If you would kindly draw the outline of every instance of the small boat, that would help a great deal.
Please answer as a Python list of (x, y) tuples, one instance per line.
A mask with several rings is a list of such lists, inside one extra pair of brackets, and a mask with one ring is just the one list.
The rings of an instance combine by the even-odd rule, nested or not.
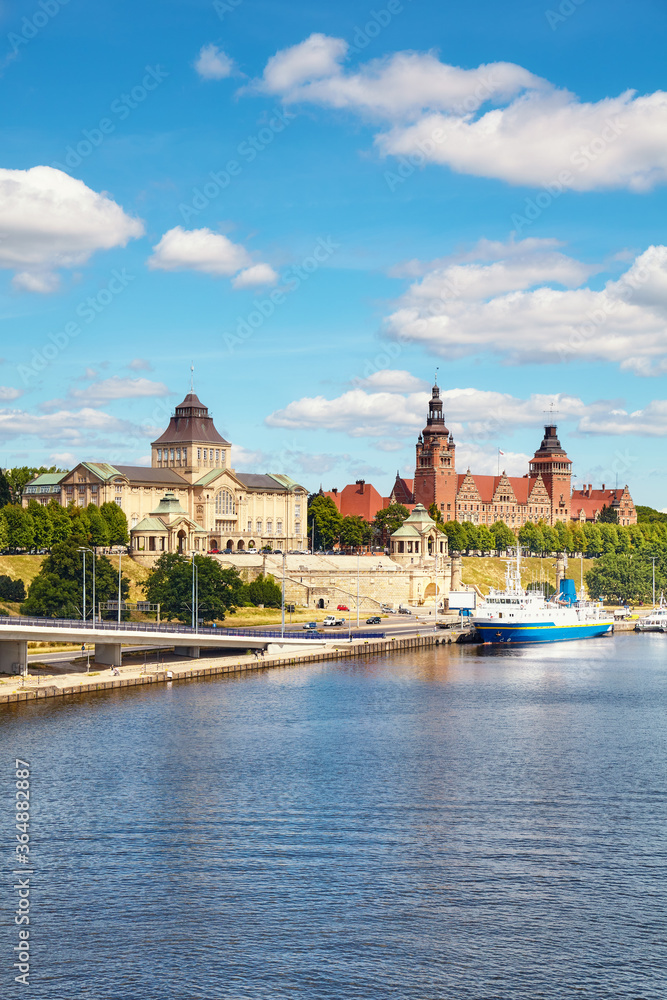
[(505, 590), (491, 589), (489, 596), (479, 603), (471, 619), (484, 643), (526, 643), (563, 641), (598, 637), (613, 632), (614, 618), (604, 611), (601, 604), (577, 598), (574, 581), (567, 579), (562, 580), (559, 593), (547, 600), (542, 595), (524, 591), (520, 581), (520, 554), (518, 548), (515, 569), (508, 560)]
[(667, 632), (667, 606), (665, 603), (663, 594), (661, 594), (660, 605), (647, 615), (638, 620), (635, 626), (636, 631), (658, 631)]

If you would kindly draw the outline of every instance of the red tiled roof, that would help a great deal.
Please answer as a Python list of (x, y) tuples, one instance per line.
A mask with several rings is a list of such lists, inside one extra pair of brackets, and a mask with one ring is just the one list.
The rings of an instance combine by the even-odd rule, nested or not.
[(586, 519), (591, 520), (595, 518), (595, 514), (601, 511), (604, 506), (611, 506), (615, 501), (619, 501), (624, 493), (624, 489), (610, 489), (600, 490), (589, 489), (591, 490), (572, 491), (570, 515), (578, 519), (582, 510)]
[(341, 514), (345, 517), (353, 515), (361, 516), (368, 521), (373, 521), (378, 511), (388, 506), (389, 502), (388, 498), (383, 498), (371, 484), (366, 483), (362, 485), (356, 483), (346, 485), (342, 491), (329, 491), (324, 494), (332, 498)]

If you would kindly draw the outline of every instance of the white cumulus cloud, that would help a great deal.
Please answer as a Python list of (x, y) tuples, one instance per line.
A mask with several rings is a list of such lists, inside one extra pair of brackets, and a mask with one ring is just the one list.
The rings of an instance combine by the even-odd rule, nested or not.
[(273, 283), (278, 279), (275, 272), (266, 262), (254, 264), (249, 253), (242, 245), (233, 243), (228, 237), (208, 229), (186, 230), (179, 225), (165, 233), (153, 249), (153, 254), (148, 260), (148, 267), (154, 270), (175, 271), (192, 270), (216, 276), (229, 277), (238, 275), (233, 287), (240, 288)]
[(602, 288), (594, 288), (585, 282), (597, 269), (542, 246), (526, 247), (521, 255), (511, 244), (511, 253), (505, 253), (502, 245), (496, 245), (497, 261), (438, 264), (410, 285), (385, 323), (385, 334), (391, 339), (419, 344), (435, 355), (457, 357), (491, 352), (513, 363), (612, 362), (639, 375), (657, 375), (667, 371), (667, 246), (652, 246), (638, 256), (621, 278), (607, 281)]
[(202, 47), (195, 63), (195, 68), (200, 77), (210, 80), (213, 79), (217, 80), (228, 77), (232, 74), (234, 67), (233, 61), (221, 50), (213, 44), (209, 44)]
[(621, 187), (640, 192), (667, 181), (667, 93), (662, 91), (641, 95), (632, 90), (588, 103), (567, 90), (556, 87), (514, 63), (492, 63), (468, 69), (443, 63), (435, 53), (401, 52), (365, 63), (353, 71), (342, 67), (349, 48), (343, 40), (316, 33), (300, 44), (279, 51), (268, 61), (262, 78), (254, 88), (280, 96), (286, 103), (300, 102), (347, 110), (382, 124), (375, 140), (382, 155), (416, 157), (416, 166), (430, 161), (462, 173), (502, 179), (510, 184), (537, 186), (558, 184), (564, 189), (583, 191)]
[(57, 270), (80, 266), (86, 263), (94, 252), (127, 244), (130, 239), (140, 237), (144, 231), (143, 222), (129, 215), (106, 194), (93, 191), (82, 182), (57, 169), (46, 166), (37, 166), (26, 170), (0, 169), (0, 213), (2, 232), (0, 243), (0, 268), (16, 271), (14, 286), (22, 290), (43, 293), (54, 291), (58, 286)]
[[(620, 400), (597, 400), (587, 404), (581, 398), (563, 393), (550, 395), (534, 393), (524, 399), (505, 393), (466, 387), (440, 390), (446, 424), (453, 434), (463, 459), (485, 449), (485, 443), (491, 441), (501, 442), (519, 428), (540, 428), (552, 407), (559, 421), (573, 424), (579, 432), (589, 434), (648, 434), (655, 436), (667, 436), (667, 400), (654, 400), (639, 410), (627, 411)], [(303, 397), (268, 415), (266, 422), (270, 427), (335, 431), (344, 433), (351, 437), (379, 439), (380, 450), (394, 450), (394, 445), (387, 447), (387, 442), (412, 438), (424, 427), (430, 392), (400, 393), (353, 389), (330, 400), (323, 396)], [(516, 462), (524, 457), (516, 453)]]
[(234, 288), (240, 289), (265, 285), (272, 285), (276, 283), (278, 279), (278, 275), (274, 269), (267, 263), (258, 263), (242, 271), (233, 279), (232, 284)]

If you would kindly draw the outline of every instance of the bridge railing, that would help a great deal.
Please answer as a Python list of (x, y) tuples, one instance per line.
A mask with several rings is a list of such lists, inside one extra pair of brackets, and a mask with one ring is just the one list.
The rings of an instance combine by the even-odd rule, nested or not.
[[(0, 625), (49, 628), (61, 628), (66, 630), (79, 629), (114, 632), (144, 632), (148, 634), (170, 634), (187, 635), (195, 639), (202, 636), (226, 637), (232, 636), (281, 638), (316, 640), (322, 638), (322, 633), (314, 630), (291, 631), (238, 629), (232, 628), (202, 627), (194, 630), (191, 626), (166, 624), (117, 622), (85, 621), (78, 619), (66, 619), (17, 616), (0, 616)], [(363, 638), (385, 638), (385, 632), (365, 632), (353, 630), (352, 634)], [(345, 635), (345, 631), (332, 633), (339, 636)]]

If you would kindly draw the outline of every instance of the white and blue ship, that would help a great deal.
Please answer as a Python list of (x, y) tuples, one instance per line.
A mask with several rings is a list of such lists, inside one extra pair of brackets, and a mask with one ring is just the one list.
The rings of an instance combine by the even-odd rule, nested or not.
[(558, 594), (547, 600), (541, 594), (526, 591), (521, 587), (519, 557), (518, 551), (515, 570), (508, 564), (505, 590), (492, 589), (487, 597), (479, 602), (471, 619), (484, 643), (540, 643), (593, 638), (613, 632), (613, 617), (607, 614), (599, 603), (578, 599), (573, 581), (568, 579), (562, 580)]

